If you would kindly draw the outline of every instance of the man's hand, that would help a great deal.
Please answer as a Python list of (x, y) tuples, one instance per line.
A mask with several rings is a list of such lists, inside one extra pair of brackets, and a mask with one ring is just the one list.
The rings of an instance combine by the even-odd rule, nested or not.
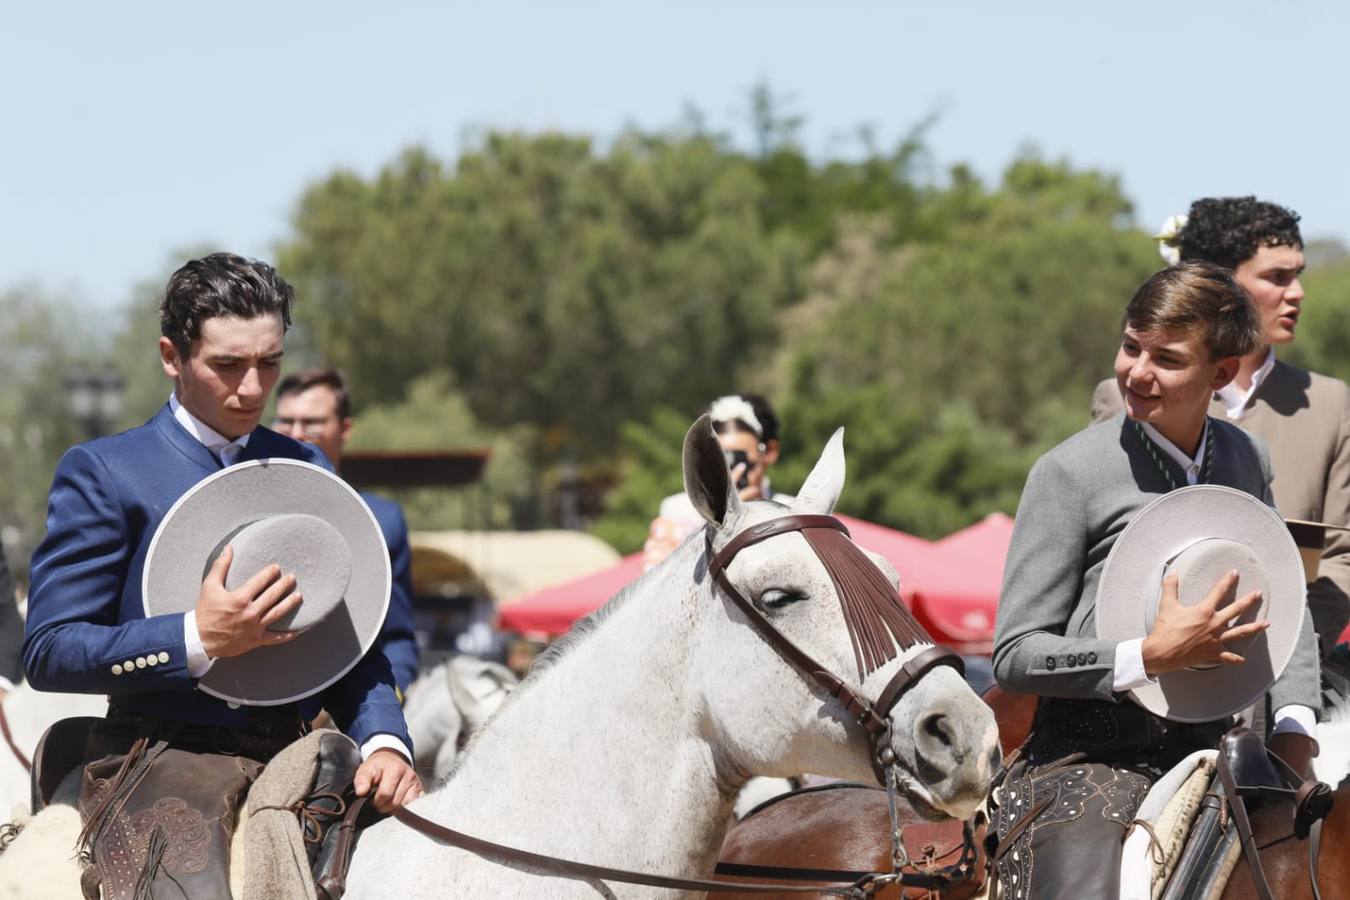
[(356, 772), (353, 785), (356, 796), (365, 796), (373, 790), (372, 801), (379, 812), (387, 813), (416, 799), (423, 794), (421, 782), (411, 764), (398, 752), (389, 748), (381, 748), (374, 751), (367, 760), (363, 762)]
[(203, 583), (195, 611), (196, 626), (204, 649), (211, 659), (237, 656), (259, 647), (284, 643), (297, 637), (300, 632), (272, 632), (267, 630), (269, 626), (298, 607), (302, 601), (293, 575), (282, 575), (278, 566), (269, 566), (256, 574), (235, 591), (228, 591), (223, 584), (233, 556), (232, 546), (227, 546), (211, 566)]
[(1222, 576), (1202, 602), (1187, 608), (1179, 602), (1178, 576), (1174, 574), (1165, 577), (1154, 628), (1141, 644), (1145, 672), (1151, 676), (1199, 665), (1238, 664), (1244, 661), (1242, 656), (1227, 649), (1225, 643), (1243, 640), (1269, 628), (1268, 619), (1230, 628), (1228, 623), (1250, 610), (1260, 599), (1260, 591), (1252, 592), (1230, 603), (1236, 588), (1238, 573), (1234, 570)]

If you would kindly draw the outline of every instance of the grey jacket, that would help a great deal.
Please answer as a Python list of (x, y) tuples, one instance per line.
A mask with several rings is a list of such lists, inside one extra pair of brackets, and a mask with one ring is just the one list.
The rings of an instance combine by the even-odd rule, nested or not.
[[(1273, 369), (1254, 393), (1234, 424), (1261, 438), (1269, 449), (1274, 472), (1273, 493), (1282, 516), (1350, 526), (1350, 390), (1344, 382), (1298, 368), (1277, 359)], [(1324, 656), (1330, 653), (1350, 619), (1350, 532), (1332, 531), (1328, 534), (1317, 581), (1308, 586), (1308, 603)], [(1114, 378), (1100, 383), (1093, 395), (1091, 408), (1094, 421), (1104, 421), (1122, 410), (1122, 400)], [(1210, 415), (1227, 421), (1224, 404), (1217, 398), (1211, 406)]]
[[(1118, 415), (1076, 434), (1041, 457), (1030, 472), (1020, 503), (1008, 555), (998, 611), (993, 658), (996, 679), (1004, 689), (1046, 696), (1119, 700), (1125, 696), (1112, 691), (1116, 643), (1096, 638), (1095, 601), (1100, 576), (1116, 538), (1141, 508), (1171, 488), (1135, 429), (1125, 427), (1124, 415)], [(1214, 444), (1210, 482), (1246, 491), (1272, 505), (1268, 454), (1263, 444), (1232, 424), (1210, 418), (1210, 434)], [(1320, 710), (1319, 655), (1310, 617), (1305, 616), (1297, 648), (1286, 670), (1270, 691), (1272, 709), (1296, 703)], [(1169, 458), (1162, 457), (1178, 484), (1185, 484), (1185, 473)]]

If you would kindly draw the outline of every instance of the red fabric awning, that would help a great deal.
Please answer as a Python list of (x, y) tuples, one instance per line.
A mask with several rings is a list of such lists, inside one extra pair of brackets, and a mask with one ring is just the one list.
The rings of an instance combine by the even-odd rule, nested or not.
[(638, 552), (624, 557), (615, 565), (583, 577), (525, 595), (499, 611), (499, 624), (501, 628), (526, 634), (541, 633), (552, 637), (566, 632), (574, 622), (598, 608), (625, 586), (638, 578), (643, 573), (643, 552)]

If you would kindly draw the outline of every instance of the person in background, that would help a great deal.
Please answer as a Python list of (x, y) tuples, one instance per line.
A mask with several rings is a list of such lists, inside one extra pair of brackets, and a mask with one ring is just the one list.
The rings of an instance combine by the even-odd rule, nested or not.
[[(769, 402), (759, 395), (746, 393), (721, 396), (710, 405), (709, 413), (742, 501), (769, 499), (790, 504), (794, 498), (787, 495), (775, 495), (766, 472), (779, 458), (779, 421)], [(663, 498), (656, 518), (652, 521), (644, 548), (644, 569), (649, 570), (661, 562), (693, 532), (706, 524), (684, 492)]]
[[(1185, 218), (1172, 219), (1161, 238), (1164, 257), (1212, 263), (1227, 269), (1255, 301), (1260, 321), (1260, 337), (1256, 347), (1242, 357), (1235, 379), (1214, 393), (1208, 414), (1258, 435), (1268, 447), (1274, 472), (1273, 491), (1277, 508), (1283, 517), (1350, 526), (1350, 388), (1340, 380), (1304, 370), (1277, 358), (1277, 347), (1292, 345), (1305, 298), (1301, 279), (1305, 261), (1298, 215), (1289, 209), (1248, 196), (1196, 199)], [(1308, 586), (1308, 604), (1324, 660), (1330, 656), (1350, 618), (1350, 532), (1329, 529), (1317, 580)], [(1093, 421), (1104, 421), (1122, 409), (1121, 392), (1113, 378), (1099, 384), (1092, 399)]]
[[(348, 390), (342, 374), (333, 368), (309, 368), (287, 375), (278, 383), (276, 412), (273, 427), (277, 432), (317, 446), (340, 472), (344, 447), (354, 427)], [(418, 674), (418, 647), (415, 639), (412, 600), (411, 553), (406, 522), (401, 506), (396, 502), (362, 490), (359, 494), (375, 515), (388, 548), (392, 570), (392, 586), (389, 608), (381, 635), (385, 655), (389, 658), (400, 693), (405, 693)]]

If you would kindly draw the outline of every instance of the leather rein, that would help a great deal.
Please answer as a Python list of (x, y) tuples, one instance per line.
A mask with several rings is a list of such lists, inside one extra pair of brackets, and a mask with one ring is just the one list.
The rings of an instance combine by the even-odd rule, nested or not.
[(25, 771), (32, 772), (32, 762), (16, 742), (13, 736), (2, 704), (0, 704), (0, 733), (17, 760), (23, 767)]
[(972, 828), (965, 826), (961, 858), (955, 864), (931, 871), (900, 872), (898, 868), (908, 863), (894, 825), (897, 779), (893, 768), (898, 762), (890, 745), (890, 727), (886, 720), (896, 703), (929, 671), (944, 664), (965, 672), (962, 658), (949, 648), (934, 646), (915, 655), (892, 676), (875, 703), (869, 702), (790, 640), (732, 585), (725, 570), (739, 551), (774, 536), (811, 529), (833, 529), (848, 535), (846, 525), (829, 515), (788, 515), (749, 527), (732, 539), (719, 553), (713, 553), (709, 532), (708, 569), (717, 584), (766, 642), (804, 676), (842, 704), (851, 718), (867, 732), (871, 745), (871, 761), (880, 783), (887, 788), (892, 812), (893, 863), (896, 870), (889, 873), (859, 873), (763, 867), (756, 874), (815, 881), (834, 881), (839, 887), (804, 886), (800, 884), (757, 884), (719, 880), (671, 877), (583, 863), (509, 847), (439, 825), (401, 806), (391, 815), (427, 837), (501, 863), (527, 867), (548, 875), (578, 879), (595, 879), (655, 887), (716, 893), (811, 893), (853, 898), (865, 898), (889, 883), (935, 890), (971, 878), (975, 851)]

